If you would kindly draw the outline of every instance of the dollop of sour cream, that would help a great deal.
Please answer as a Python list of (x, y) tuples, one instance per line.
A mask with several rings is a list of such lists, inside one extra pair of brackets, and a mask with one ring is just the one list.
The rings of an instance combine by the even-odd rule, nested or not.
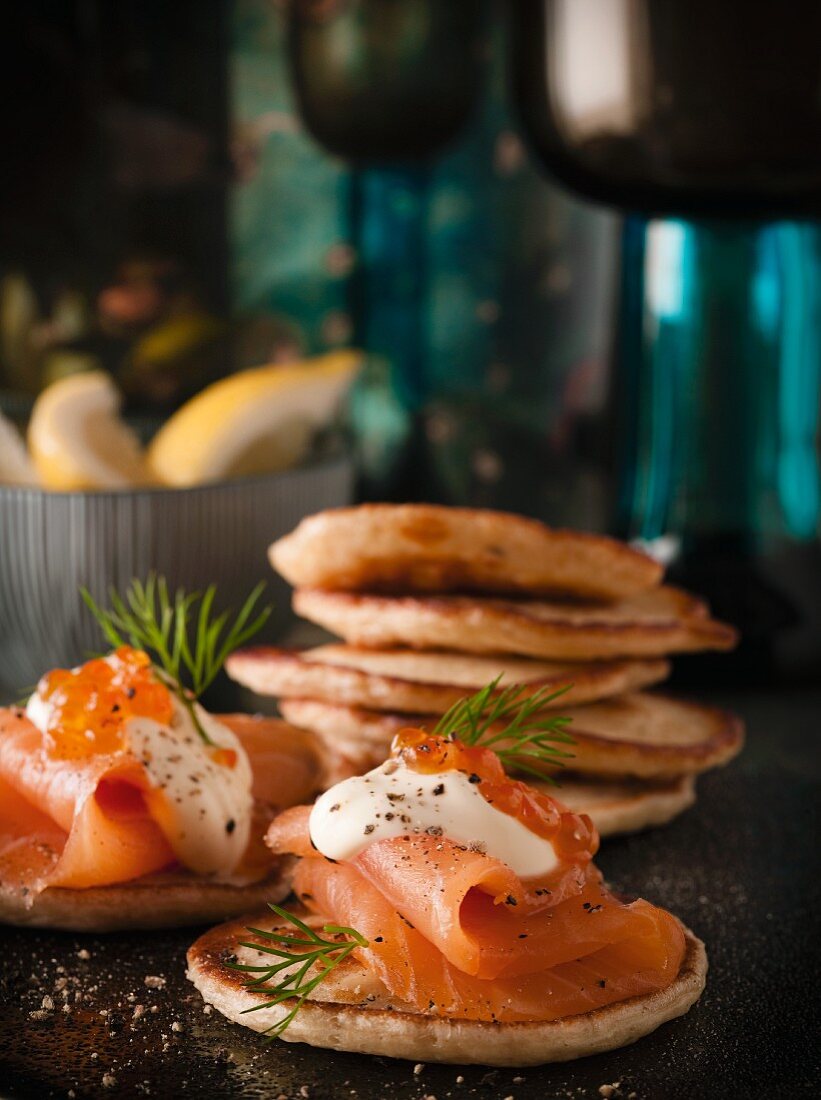
[(542, 876), (552, 871), (559, 861), (552, 844), (529, 829), (517, 819), (497, 809), (487, 801), (466, 774), (453, 769), (438, 773), (422, 773), (409, 768), (403, 761), (391, 759), (364, 775), (346, 779), (327, 790), (315, 803), (309, 819), (311, 841), (322, 855), (337, 861), (351, 861), (372, 843), (390, 837), (425, 834), (446, 838), (456, 843), (474, 848), (505, 863), (521, 878)]
[(132, 718), (125, 725), (125, 739), (130, 750), (142, 764), (158, 797), (152, 799), (152, 813), (181, 863), (199, 874), (230, 875), (241, 861), (249, 841), (253, 806), (251, 766), (245, 751), (235, 734), (198, 705), (194, 705), (198, 721), (214, 745), (230, 754), (230, 763), (217, 762), (195, 727), (187, 710), (175, 699), (173, 719), (168, 727), (148, 718)]
[[(143, 766), (151, 788), (147, 798), (151, 815), (162, 830), (180, 863), (196, 873), (226, 878), (236, 869), (246, 850), (250, 834), (253, 806), (251, 765), (242, 744), (233, 732), (197, 704), (193, 706), (198, 720), (223, 759), (215, 758), (214, 747), (206, 745), (196, 728), (188, 710), (173, 696), (173, 716), (168, 726), (146, 717), (133, 717), (124, 724), (124, 745)], [(26, 716), (42, 733), (46, 730), (51, 711), (50, 703), (35, 692), (26, 705)]]

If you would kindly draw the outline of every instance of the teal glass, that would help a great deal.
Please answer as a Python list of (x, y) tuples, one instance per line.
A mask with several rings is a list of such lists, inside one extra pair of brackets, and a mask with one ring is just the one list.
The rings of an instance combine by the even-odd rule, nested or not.
[(639, 285), (626, 291), (625, 308), (641, 315), (623, 325), (624, 357), (635, 417), (620, 504), (623, 523), (632, 535), (651, 542), (671, 531), (686, 531), (692, 540), (717, 532), (744, 534), (752, 551), (781, 536), (804, 540), (815, 538), (821, 516), (821, 490), (816, 448), (821, 390), (821, 231), (817, 226), (783, 223), (755, 226), (629, 219), (624, 247), (632, 254), (626, 269)]
[(463, 0), (458, 4), (444, 4), (437, 0), (347, 0), (321, 4), (313, 0), (292, 0), (288, 6), (288, 52), (290, 72), (301, 118), (309, 132), (326, 150), (350, 162), (350, 235), (357, 257), (350, 285), (354, 341), (369, 352), (369, 376), (351, 406), (364, 496), (413, 495), (413, 485), (403, 479), (403, 471), (417, 466), (421, 431), (419, 412), (427, 393), (426, 376), (427, 232), (431, 161), (460, 134), (477, 100), (482, 74), (481, 42), (484, 31), (484, 0)]
[(821, 516), (821, 475), (817, 448), (821, 402), (821, 226), (810, 222), (739, 223), (629, 217), (625, 223), (619, 359), (621, 428), (619, 529), (671, 563), (671, 570), (710, 598), (718, 613), (728, 612), (747, 637), (747, 650), (780, 647), (779, 632), (786, 630), (794, 667), (821, 660), (819, 589), (821, 562), (818, 539)]
[[(669, 565), (669, 575), (710, 600), (716, 613), (740, 627), (743, 641), (735, 659), (738, 670), (790, 674), (821, 670), (821, 552), (819, 548), (819, 417), (821, 234), (821, 97), (820, 7), (815, 0), (798, 0), (792, 5), (716, 3), (712, 0), (520, 0), (514, 7), (514, 89), (526, 131), (547, 170), (581, 195), (625, 211), (614, 408), (620, 424), (614, 524), (622, 534), (640, 541)], [(732, 667), (723, 656), (713, 671)]]
[(427, 360), (429, 271), (427, 241), (431, 169), (424, 163), (375, 166), (350, 173), (350, 231), (359, 257), (349, 284), (354, 344), (368, 350), (368, 385), (359, 387), (351, 404), (362, 496), (380, 498), (390, 487), (395, 493), (412, 492), (406, 472), (415, 464), (421, 444), (419, 414), (429, 393)]

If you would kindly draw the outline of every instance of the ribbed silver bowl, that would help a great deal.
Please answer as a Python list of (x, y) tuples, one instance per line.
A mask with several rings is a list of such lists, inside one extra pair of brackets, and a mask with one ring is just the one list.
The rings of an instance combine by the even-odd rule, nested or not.
[(265, 597), (275, 606), (265, 632), (273, 638), (289, 617), (288, 588), (273, 574), (266, 557), (267, 546), (309, 513), (350, 502), (353, 489), (353, 466), (345, 457), (282, 473), (187, 489), (149, 489), (129, 491), (56, 493), (0, 485), (0, 703), (14, 700), (50, 668), (71, 666), (102, 646), (99, 630), (78, 594), (82, 585), (104, 603), (112, 586), (121, 592), (133, 577), (144, 579), (152, 569), (166, 577), (172, 589), (200, 590), (212, 582), (218, 584), (218, 606), (238, 608), (259, 579), (270, 583)]

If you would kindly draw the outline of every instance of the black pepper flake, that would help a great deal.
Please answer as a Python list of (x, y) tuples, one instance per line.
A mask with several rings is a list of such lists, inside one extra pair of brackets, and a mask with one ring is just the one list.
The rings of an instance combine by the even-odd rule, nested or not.
[(590, 902), (586, 902), (584, 903), (583, 904), (583, 909), (588, 910), (592, 907)]
[(370, 835), (375, 830), (375, 826), (373, 823), (365, 824), (364, 831), (364, 835)]
[(425, 830), (428, 835), (435, 837), (439, 837), (443, 835), (443, 827), (436, 825), (431, 825)]
[(129, 687), (126, 691), (126, 695), (128, 699), (133, 699), (136, 694), (136, 689), (133, 687)]
[(606, 980), (604, 979), (600, 979), (597, 984), (601, 988), (605, 988), (606, 984)]
[(519, 939), (523, 939), (528, 938), (528, 934), (526, 933), (520, 933), (518, 936)]
[(395, 802), (404, 800), (405, 796), (403, 793), (388, 792), (387, 795), (388, 801)]
[(393, 812), (386, 812), (384, 816), (386, 821), (391, 821), (394, 819), (395, 815)]
[(333, 805), (330, 808), (329, 812), (334, 812), (339, 810), (340, 809), (340, 805), (341, 804), (337, 803)]
[(234, 832), (236, 827), (236, 823), (234, 819), (230, 819), (226, 822), (225, 829), (226, 833), (230, 835)]
[(481, 778), (477, 773), (472, 773), (468, 778), (469, 782), (473, 784), (477, 784), (481, 782)]
[(374, 938), (374, 942), (379, 943), (385, 942), (384, 941), (384, 937), (380, 936), (378, 936)]
[(435, 786), (432, 791), (433, 795), (442, 795), (445, 791), (445, 787), (444, 783), (440, 783)]
[(603, 908), (601, 904), (596, 904), (598, 905), (588, 907), (588, 912), (592, 914), (602, 909)]
[(517, 901), (512, 895), (508, 895), (505, 900), (505, 904), (512, 906), (517, 906)]

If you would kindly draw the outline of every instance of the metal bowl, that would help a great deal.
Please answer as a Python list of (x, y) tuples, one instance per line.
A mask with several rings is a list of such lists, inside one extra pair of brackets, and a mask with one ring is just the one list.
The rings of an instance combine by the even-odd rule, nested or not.
[(58, 493), (20, 487), (0, 486), (0, 702), (17, 698), (52, 667), (70, 667), (102, 647), (99, 629), (78, 594), (84, 585), (97, 600), (105, 602), (112, 586), (121, 593), (133, 577), (144, 579), (152, 569), (166, 577), (171, 588), (201, 589), (213, 582), (218, 586), (217, 605), (238, 608), (259, 579), (270, 583), (265, 597), (275, 606), (265, 632), (270, 640), (282, 628), (290, 616), (287, 587), (270, 569), (265, 552), (272, 541), (290, 531), (305, 514), (351, 502), (354, 472), (349, 458), (336, 458), (286, 472), (187, 489), (144, 489), (131, 491)]

